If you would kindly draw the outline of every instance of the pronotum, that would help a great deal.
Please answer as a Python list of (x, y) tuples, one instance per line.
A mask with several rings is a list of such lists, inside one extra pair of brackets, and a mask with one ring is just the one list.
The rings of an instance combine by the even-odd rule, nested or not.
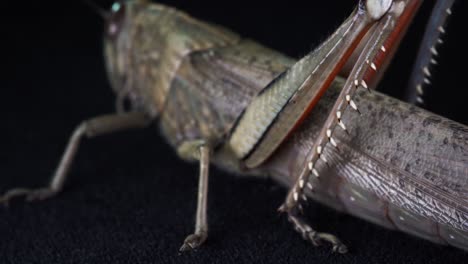
[[(285, 169), (282, 167), (280, 162), (273, 162), (275, 159), (275, 157), (273, 157), (272, 163), (267, 163), (268, 165), (267, 167), (271, 165), (272, 168), (277, 167), (281, 167), (278, 169)], [(207, 51), (206, 56), (216, 56), (217, 54), (215, 52), (218, 50), (214, 50), (216, 51), (214, 52)], [(287, 66), (288, 63), (292, 63), (286, 58), (284, 58), (285, 62), (283, 64)], [(371, 102), (372, 102), (372, 96), (371, 98), (367, 98), (365, 97), (370, 95), (361, 95), (365, 98)], [(358, 123), (360, 127), (361, 126), (365, 127), (365, 124), (364, 124), (357, 122), (356, 121), (356, 126)], [(314, 131), (315, 130), (311, 127), (308, 131), (310, 132), (307, 133), (315, 133), (310, 131)], [(331, 94), (326, 97), (326, 98), (333, 97)], [(322, 118), (326, 116), (325, 114), (322, 115), (318, 115), (322, 117)], [(365, 104), (366, 103), (364, 99), (364, 102), (360, 102), (361, 104)], [(315, 129), (319, 129), (321, 127), (316, 127)], [(273, 78), (275, 76), (270, 76), (270, 78)], [(286, 178), (282, 178), (283, 180), (284, 182)], [(202, 56), (203, 54), (202, 55), (198, 54), (194, 54), (197, 55)], [(426, 125), (430, 125), (429, 126), (433, 123), (430, 123)], [(340, 140), (345, 141), (344, 139), (340, 139)], [(282, 173), (278, 173), (279, 176)], [(290, 157), (289, 153), (287, 156)], [(355, 123), (352, 123), (351, 126)], [(215, 53), (216, 54), (211, 54), (214, 53)], [(385, 98), (384, 102), (386, 100)], [(284, 151), (288, 152), (285, 150), (284, 150)], [(450, 236), (450, 234), (447, 235)], [(281, 59), (283, 58), (278, 58)], [(348, 117), (351, 118), (353, 117)], [(356, 129), (357, 130), (360, 128)], [(304, 146), (305, 148), (305, 143)], [(466, 174), (465, 177), (466, 179)], [(345, 118), (344, 116), (343, 118)], [(363, 127), (362, 129), (364, 129)], [(350, 128), (349, 130), (351, 130)], [(285, 148), (284, 146), (283, 148)], [(278, 175), (277, 177), (279, 177)], [(291, 184), (290, 182), (289, 184)], [(116, 9), (117, 11), (117, 8)], [(112, 56), (111, 57), (112, 59)], [(284, 67), (283, 68), (284, 70)], [(357, 102), (357, 99), (356, 100)], [(300, 134), (299, 135), (300, 137)], [(281, 182), (281, 179), (280, 180)], [(463, 189), (463, 186), (462, 187)]]

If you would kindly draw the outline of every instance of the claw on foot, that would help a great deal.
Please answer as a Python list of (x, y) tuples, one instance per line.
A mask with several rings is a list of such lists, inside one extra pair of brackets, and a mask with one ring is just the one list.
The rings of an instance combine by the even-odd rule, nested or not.
[(5, 204), (3, 205), (8, 206), (10, 201), (15, 198), (19, 197), (24, 196), (26, 201), (31, 202), (31, 201), (42, 200), (46, 199), (56, 194), (56, 191), (53, 190), (49, 188), (31, 189), (20, 188), (16, 188), (11, 190), (7, 192), (1, 197), (0, 198), (0, 204)]
[(341, 254), (344, 254), (348, 252), (348, 249), (346, 245), (342, 244), (338, 245), (334, 245), (333, 247), (333, 251)]
[(317, 232), (310, 227), (305, 221), (296, 215), (289, 213), (288, 218), (293, 225), (296, 231), (300, 233), (304, 239), (309, 240), (314, 246), (318, 246), (322, 244), (322, 242), (327, 242), (331, 244), (333, 252), (344, 254), (348, 251), (347, 247), (335, 236), (331, 234), (325, 233)]
[(342, 254), (347, 253), (348, 249), (347, 248), (336, 236), (326, 233), (322, 233), (313, 231), (309, 233), (308, 237), (311, 242), (316, 246), (321, 245), (323, 240), (332, 244), (332, 251), (335, 252)]
[(190, 251), (197, 248), (202, 244), (204, 243), (204, 242), (207, 238), (207, 233), (205, 232), (199, 232), (201, 233), (192, 234), (186, 237), (183, 244), (179, 250), (180, 252)]

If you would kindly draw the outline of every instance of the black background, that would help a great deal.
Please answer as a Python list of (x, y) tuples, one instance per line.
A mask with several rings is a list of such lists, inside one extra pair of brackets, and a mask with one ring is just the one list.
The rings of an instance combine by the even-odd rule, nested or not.
[[(269, 180), (240, 178), (213, 168), (210, 180), (209, 210), (210, 236), (204, 247), (192, 253), (180, 254), (178, 250), (185, 236), (193, 231), (197, 180), (197, 165), (181, 162), (153, 127), (143, 130), (125, 132), (85, 141), (80, 150), (64, 192), (54, 199), (33, 203), (14, 202), (8, 209), (0, 207), (0, 263), (243, 263), (296, 263), (456, 263), (467, 259), (467, 254), (455, 248), (441, 246), (398, 232), (390, 231), (350, 216), (338, 213), (313, 203), (308, 206), (309, 218), (318, 229), (335, 233), (350, 246), (351, 252), (345, 255), (332, 254), (328, 247), (315, 248), (300, 238), (276, 209), (285, 197), (285, 190)], [(1, 85), (0, 189), (1, 193), (12, 187), (38, 187), (46, 184), (58, 161), (70, 134), (79, 122), (88, 118), (113, 111), (114, 97), (107, 81), (103, 65), (102, 36), (103, 21), (80, 1), (43, 1), (17, 2), (1, 3)], [(248, 1), (163, 1), (202, 19), (217, 23), (294, 57), (303, 56), (327, 36), (351, 11), (354, 1), (330, 1), (287, 2), (274, 4)], [(463, 29), (464, 3), (458, 3), (451, 25), (447, 30), (446, 45), (441, 48), (440, 66), (434, 73), (434, 89), (428, 99), (433, 111), (467, 124), (464, 75), (461, 54), (467, 42), (459, 37), (467, 31)], [(416, 22), (382, 85), (384, 92), (400, 97), (406, 83), (431, 0), (427, 3)], [(98, 4), (108, 8), (112, 2), (104, 1)]]

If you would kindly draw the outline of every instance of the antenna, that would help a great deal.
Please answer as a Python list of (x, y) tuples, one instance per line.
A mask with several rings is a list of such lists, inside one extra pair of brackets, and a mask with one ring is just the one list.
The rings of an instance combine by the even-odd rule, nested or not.
[(109, 12), (104, 9), (96, 4), (94, 1), (90, 0), (82, 0), (86, 5), (90, 7), (93, 11), (105, 20), (109, 17)]

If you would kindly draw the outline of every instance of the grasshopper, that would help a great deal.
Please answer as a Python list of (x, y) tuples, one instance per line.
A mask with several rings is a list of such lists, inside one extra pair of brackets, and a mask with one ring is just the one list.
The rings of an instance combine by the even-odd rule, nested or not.
[[(417, 230), (413, 233), (441, 243), (453, 241), (453, 245), (466, 248), (466, 205), (450, 205), (439, 212), (426, 212), (427, 208), (421, 205), (410, 208), (390, 195), (392, 191), (405, 189), (404, 185), (392, 185), (400, 176), (394, 171), (401, 167), (412, 175), (417, 174), (407, 164), (381, 153), (374, 153), (372, 158), (385, 161), (382, 175), (390, 178), (379, 178), (382, 187), (387, 180), (389, 187), (380, 194), (370, 183), (375, 180), (370, 172), (363, 170), (368, 161), (356, 164), (350, 161), (370, 158), (358, 153), (364, 146), (373, 148), (381, 138), (363, 138), (362, 130), (367, 126), (376, 129), (372, 115), (379, 109), (386, 109), (382, 116), (389, 116), (389, 123), (394, 124), (390, 144), (399, 143), (391, 140), (408, 132), (405, 124), (391, 117), (404, 115), (434, 134), (436, 138), (451, 144), (453, 139), (460, 148), (451, 154), (461, 167), (452, 168), (453, 177), (461, 179), (461, 186), (449, 186), (450, 191), (462, 193), (466, 188), (466, 162), (459, 153), (466, 149), (466, 127), (434, 116), (428, 113), (366, 90), (374, 86), (380, 76), (363, 77), (369, 70), (384, 69), (386, 64), (374, 59), (382, 54), (394, 52), (396, 44), (386, 45), (387, 34), (371, 36), (381, 27), (386, 30), (384, 20), (395, 21), (403, 17), (406, 24), (416, 11), (420, 1), (361, 1), (357, 10), (323, 46), (296, 63), (287, 57), (256, 44), (220, 27), (206, 24), (168, 7), (141, 1), (115, 4), (108, 18), (106, 50), (111, 83), (117, 95), (117, 114), (95, 118), (82, 123), (75, 131), (52, 180), (50, 186), (39, 190), (15, 189), (4, 195), (4, 201), (19, 195), (25, 195), (30, 199), (45, 199), (61, 191), (81, 137), (92, 137), (126, 128), (143, 127), (157, 119), (163, 133), (182, 158), (200, 162), (200, 181), (195, 232), (184, 241), (181, 250), (189, 250), (200, 246), (207, 237), (208, 230), (206, 208), (208, 176), (208, 164), (213, 163), (232, 171), (253, 175), (268, 174), (282, 183), (291, 186), (291, 191), (281, 209), (305, 238), (316, 244), (322, 241), (329, 241), (337, 252), (346, 252), (346, 247), (333, 235), (314, 231), (299, 214), (300, 206), (299, 199), (310, 196), (337, 208), (336, 199), (350, 193), (359, 193), (361, 199), (360, 209), (370, 204), (371, 197), (376, 197), (393, 206), (396, 219), (404, 218), (401, 213), (418, 220), (427, 219), (428, 230)], [(332, 83), (336, 75), (353, 54), (360, 55), (346, 81), (339, 79)], [(391, 225), (383, 220), (380, 203), (374, 211), (352, 212), (384, 225)], [(332, 187), (340, 185), (332, 175), (339, 175), (347, 182), (339, 193), (330, 195)], [(214, 79), (199, 79), (197, 69), (209, 70)], [(409, 232), (414, 223), (397, 223), (393, 227)], [(404, 30), (396, 31), (394, 26), (390, 26), (388, 34), (399, 38)], [(434, 225), (445, 232), (440, 237), (433, 234)], [(131, 101), (131, 112), (124, 108), (124, 99)], [(255, 59), (252, 64), (242, 61), (245, 57)], [(321, 78), (311, 76), (316, 68)], [(455, 134), (455, 138), (444, 137), (451, 131)], [(146, 38), (148, 34), (161, 41)], [(388, 60), (392, 55), (385, 55), (382, 60)], [(242, 76), (252, 76), (244, 80), (238, 80)], [(217, 63), (213, 66), (207, 65), (207, 61)], [(350, 109), (340, 110), (344, 104)], [(361, 48), (360, 43), (371, 45)], [(324, 94), (319, 101), (317, 94)], [(266, 60), (275, 57), (275, 62)], [(368, 118), (367, 122), (357, 118)], [(238, 65), (251, 67), (244, 69)], [(358, 166), (351, 170), (348, 166)]]

